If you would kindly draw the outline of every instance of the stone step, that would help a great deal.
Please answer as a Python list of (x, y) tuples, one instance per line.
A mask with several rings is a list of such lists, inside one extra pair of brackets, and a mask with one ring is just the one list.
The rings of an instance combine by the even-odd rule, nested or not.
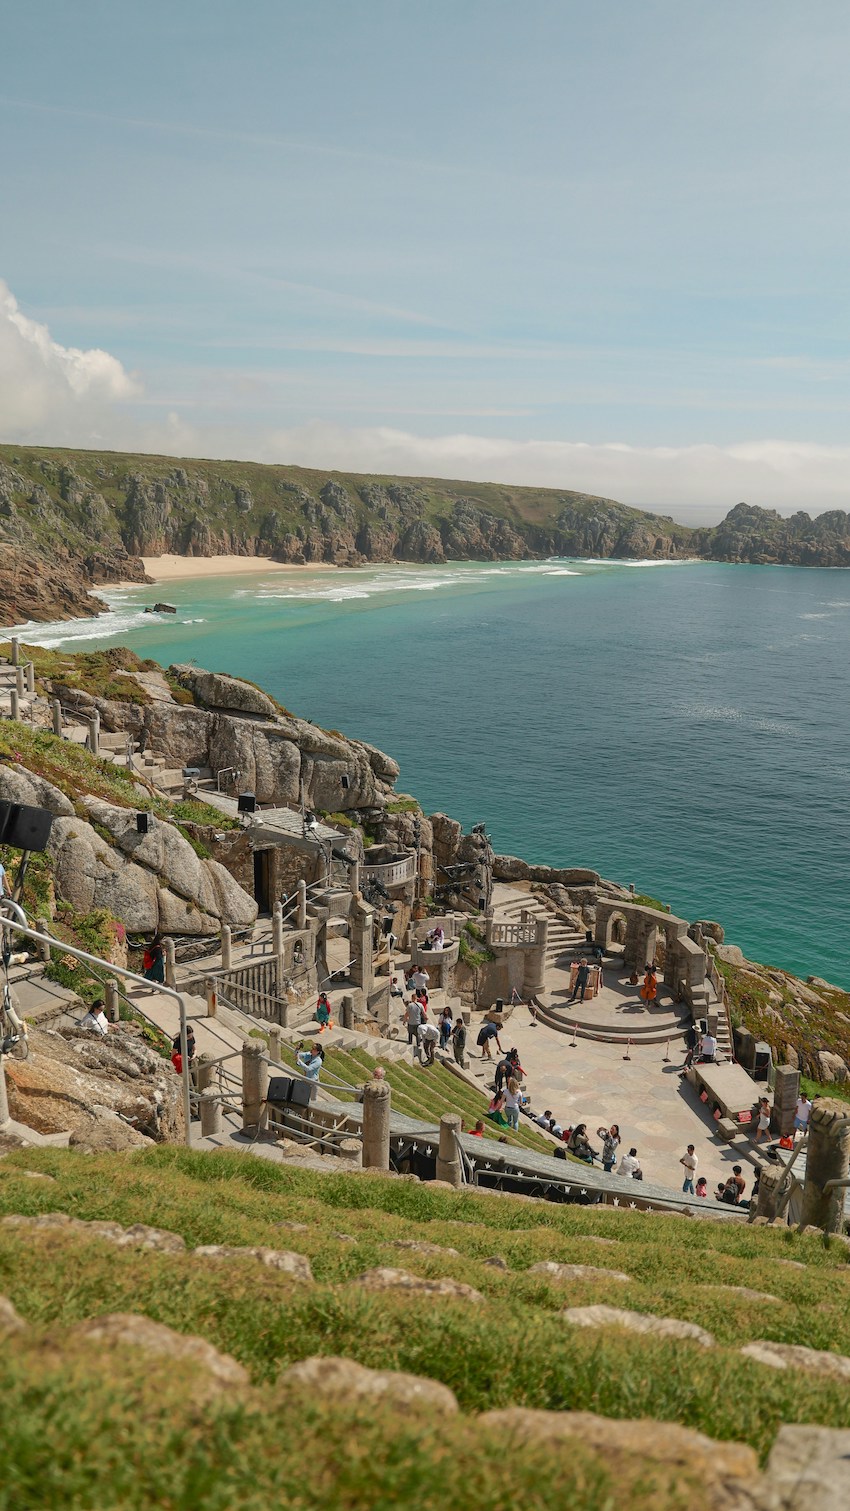
[(673, 1018), (661, 1020), (643, 1026), (596, 1023), (589, 1019), (582, 1021), (571, 1015), (563, 1017), (560, 1009), (554, 1011), (544, 1003), (538, 1013), (539, 1020), (559, 1032), (571, 1036), (575, 1033), (576, 1037), (625, 1047), (629, 1038), (635, 1046), (665, 1043), (668, 1039), (672, 1042), (684, 1041), (687, 1035), (688, 1021)]

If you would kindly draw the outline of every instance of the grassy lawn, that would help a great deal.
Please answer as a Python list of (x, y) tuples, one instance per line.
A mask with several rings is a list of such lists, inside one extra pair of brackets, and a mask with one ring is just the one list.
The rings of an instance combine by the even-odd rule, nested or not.
[[(463, 1414), (514, 1405), (676, 1421), (718, 1437), (746, 1441), (764, 1457), (782, 1421), (847, 1425), (847, 1387), (799, 1370), (774, 1371), (739, 1356), (745, 1341), (764, 1338), (850, 1353), (850, 1267), (845, 1246), (785, 1232), (435, 1190), (413, 1182), (291, 1169), (242, 1155), (203, 1154), (162, 1146), (139, 1154), (88, 1156), (54, 1148), (16, 1153), (0, 1162), (0, 1212), (63, 1211), (80, 1218), (152, 1223), (181, 1234), (188, 1243), (265, 1244), (307, 1255), (316, 1283), (298, 1282), (246, 1258), (214, 1263), (191, 1255), (121, 1249), (85, 1233), (0, 1227), (0, 1286), (34, 1330), (0, 1356), (6, 1399), (26, 1408), (8, 1412), (0, 1511), (42, 1507), (261, 1507), (297, 1453), (298, 1473), (288, 1482), (287, 1503), (298, 1507), (507, 1506), (496, 1439), (464, 1418), (444, 1419), (297, 1395), (278, 1379), (288, 1364), (311, 1355), (343, 1355), (370, 1367), (406, 1370), (441, 1381), (455, 1391)], [(252, 1384), (243, 1400), (228, 1395), (199, 1413), (184, 1366), (83, 1344), (68, 1331), (85, 1317), (116, 1311), (138, 1311), (183, 1333), (200, 1335), (244, 1365)], [(567, 1455), (522, 1448), (523, 1481), (534, 1467), (524, 1506), (601, 1511), (612, 1506), (708, 1509), (699, 1485), (641, 1489), (626, 1467), (578, 1448)], [(562, 1306), (599, 1302), (698, 1322), (715, 1335), (717, 1347), (571, 1327), (558, 1317)], [(364, 1292), (351, 1282), (378, 1264), (461, 1281), (483, 1294), (483, 1303)], [(528, 1271), (543, 1259), (595, 1266), (602, 1274), (561, 1282)], [(425, 1240), (444, 1251), (425, 1255), (395, 1246), (404, 1239)], [(740, 1284), (777, 1298), (759, 1302), (722, 1288)], [(509, 1265), (502, 1271), (483, 1262), (495, 1253)], [(627, 1284), (605, 1277), (615, 1268), (631, 1277)], [(27, 1178), (25, 1168), (49, 1174), (50, 1181)]]

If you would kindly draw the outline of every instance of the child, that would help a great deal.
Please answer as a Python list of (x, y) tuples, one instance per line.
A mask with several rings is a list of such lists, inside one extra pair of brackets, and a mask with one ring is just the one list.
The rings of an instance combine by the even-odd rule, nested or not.
[(695, 1194), (697, 1198), (707, 1198), (707, 1178), (703, 1176), (698, 1178), (695, 1189)]
[(315, 1015), (315, 1019), (319, 1024), (319, 1033), (324, 1032), (326, 1028), (330, 1030), (333, 1026), (331, 1018), (331, 1010), (328, 998), (326, 993), (322, 990), (318, 1000)]

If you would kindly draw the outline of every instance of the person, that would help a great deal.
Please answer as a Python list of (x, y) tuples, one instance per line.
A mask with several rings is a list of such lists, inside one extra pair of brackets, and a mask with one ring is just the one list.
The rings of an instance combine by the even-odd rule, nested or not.
[(485, 1133), (483, 1119), (478, 1119), (470, 1132), (471, 1136), (482, 1137), (483, 1139)]
[(328, 997), (326, 991), (321, 991), (318, 999), (314, 1016), (319, 1025), (319, 1033), (323, 1033), (326, 1028), (330, 1030), (333, 1026), (331, 1018), (331, 1009)]
[(109, 1026), (104, 1010), (103, 999), (97, 999), (91, 1005), (81, 1021), (81, 1027), (94, 1032), (103, 1037), (108, 1034)]
[(645, 973), (643, 985), (640, 991), (640, 995), (648, 1007), (653, 1005), (657, 996), (657, 984), (656, 969), (654, 965), (648, 963), (645, 968)]
[(597, 1152), (592, 1148), (587, 1137), (586, 1124), (580, 1123), (573, 1130), (568, 1143), (568, 1150), (579, 1159), (591, 1164)]
[(536, 1124), (547, 1131), (553, 1131), (554, 1119), (552, 1111), (547, 1108), (542, 1115), (535, 1118)]
[(695, 1192), (695, 1197), (703, 1199), (707, 1198), (707, 1178), (703, 1176), (696, 1181)]
[(569, 1000), (574, 1001), (578, 995), (580, 1001), (584, 1002), (587, 985), (589, 980), (590, 968), (585, 957), (582, 957), (578, 966), (572, 993)]
[(452, 1031), (452, 1044), (455, 1062), (463, 1068), (465, 1058), (466, 1032), (466, 1025), (463, 1018), (460, 1016)]
[(434, 951), (442, 951), (444, 946), (444, 931), (442, 927), (438, 925), (427, 935), (426, 943), (428, 948)]
[(768, 1140), (770, 1133), (771, 1111), (768, 1097), (762, 1097), (759, 1102), (757, 1117), (757, 1128), (755, 1142), (760, 1143), (763, 1137)]
[(715, 1199), (734, 1206), (738, 1203), (737, 1188), (734, 1177), (730, 1177), (725, 1183), (719, 1182)]
[(424, 1051), (425, 1064), (433, 1064), (434, 1062), (436, 1044), (439, 1039), (439, 1029), (434, 1023), (424, 1020), (419, 1026), (417, 1032), (417, 1051)]
[(450, 1006), (446, 1004), (442, 1011), (439, 1024), (440, 1048), (444, 1051), (447, 1047), (452, 1033), (453, 1021), (452, 1011)]
[(489, 1105), (486, 1117), (501, 1127), (505, 1128), (511, 1126), (505, 1108), (505, 1093), (495, 1094)]
[(481, 1059), (485, 1058), (492, 1061), (491, 1042), (494, 1038), (500, 1054), (504, 1053), (499, 1039), (497, 1026), (491, 1022), (484, 1022), (479, 1030), (476, 1041), (482, 1052)]
[(6, 870), (1, 861), (0, 864), (0, 896), (12, 897), (12, 888), (10, 884)]
[(694, 1195), (694, 1181), (695, 1173), (698, 1163), (698, 1157), (695, 1153), (695, 1148), (694, 1144), (688, 1144), (686, 1153), (680, 1159), (679, 1163), (684, 1167), (685, 1173), (682, 1189), (684, 1193)]
[(617, 1156), (617, 1150), (621, 1141), (619, 1126), (613, 1123), (609, 1129), (601, 1127), (597, 1130), (597, 1135), (603, 1140), (602, 1155), (602, 1161), (603, 1169), (608, 1173), (612, 1172)]
[(742, 1167), (738, 1165), (733, 1166), (731, 1179), (734, 1180), (737, 1194), (737, 1203), (740, 1204), (743, 1199), (746, 1186), (746, 1182), (742, 1174)]
[(795, 1133), (805, 1134), (808, 1128), (812, 1105), (811, 1101), (805, 1092), (801, 1090), (795, 1107), (794, 1128)]
[(632, 1146), (627, 1154), (622, 1156), (617, 1170), (617, 1174), (622, 1176), (634, 1178), (640, 1173), (642, 1177), (641, 1167), (638, 1159), (636, 1147)]
[(390, 992), (391, 997), (403, 998), (403, 989), (399, 984), (397, 975), (393, 975)]
[[(196, 1042), (194, 1032), (191, 1024), (187, 1024), (186, 1036), (188, 1057), (190, 1065), (196, 1054)], [(181, 1036), (179, 1031), (172, 1040), (172, 1051), (181, 1054)]]
[(296, 1057), (296, 1061), (308, 1080), (317, 1083), (319, 1079), (319, 1075), (324, 1059), (324, 1052), (318, 1043), (303, 1045)]
[(497, 1063), (495, 1075), (495, 1088), (497, 1092), (502, 1090), (512, 1072), (512, 1063), (508, 1053)]
[(518, 1129), (519, 1123), (521, 1101), (520, 1082), (512, 1076), (508, 1081), (505, 1096), (505, 1103), (508, 1119), (512, 1128)]
[(413, 983), (417, 993), (426, 992), (430, 979), (429, 973), (425, 967), (420, 965), (413, 971)]
[(165, 966), (164, 949), (160, 935), (157, 931), (150, 944), (145, 949), (143, 955), (143, 973), (146, 979), (158, 983), (163, 983)]
[(418, 1030), (425, 1017), (423, 1007), (418, 998), (414, 997), (405, 1005), (404, 1021), (407, 1028), (408, 1044), (416, 1046), (418, 1042)]
[(716, 1060), (717, 1044), (717, 1039), (713, 1034), (706, 1030), (701, 1037), (699, 1050), (698, 1063), (712, 1063)]

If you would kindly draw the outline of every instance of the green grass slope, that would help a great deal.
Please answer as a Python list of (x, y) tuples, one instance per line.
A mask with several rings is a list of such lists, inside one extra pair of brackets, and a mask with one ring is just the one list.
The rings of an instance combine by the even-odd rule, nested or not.
[[(0, 1213), (58, 1212), (80, 1218), (151, 1223), (183, 1235), (185, 1254), (119, 1248), (82, 1230), (0, 1226), (0, 1288), (30, 1326), (0, 1350), (5, 1422), (0, 1511), (36, 1508), (257, 1508), (281, 1502), (297, 1507), (509, 1507), (522, 1482), (522, 1504), (534, 1508), (705, 1508), (717, 1504), (697, 1474), (669, 1481), (643, 1465), (584, 1448), (516, 1447), (471, 1415), (511, 1405), (678, 1422), (718, 1438), (750, 1443), (763, 1458), (783, 1421), (846, 1425), (849, 1386), (799, 1369), (773, 1370), (740, 1356), (746, 1340), (769, 1339), (850, 1354), (850, 1268), (845, 1245), (783, 1232), (437, 1190), (411, 1181), (290, 1169), (239, 1155), (198, 1154), (165, 1146), (133, 1156), (84, 1156), (57, 1149), (15, 1154), (0, 1162)], [(316, 1355), (342, 1355), (370, 1368), (404, 1370), (442, 1382), (456, 1393), (462, 1414), (454, 1419), (296, 1390), (283, 1376), (290, 1363)], [(199, 1402), (201, 1371), (122, 1348), (96, 1347), (73, 1333), (82, 1319), (128, 1310), (207, 1341), (245, 1366), (251, 1386)], [(716, 1346), (568, 1326), (561, 1308), (597, 1302), (698, 1322), (715, 1336)], [(449, 1277), (476, 1288), (481, 1302), (364, 1291), (356, 1277), (376, 1266), (401, 1267), (421, 1277)], [(315, 1279), (303, 1282), (242, 1257), (216, 1261), (194, 1256), (191, 1249), (203, 1243), (281, 1247), (309, 1257)], [(529, 1271), (541, 1259), (593, 1266), (597, 1274), (560, 1282)], [(397, 1246), (410, 1239), (437, 1247), (425, 1253)], [(508, 1268), (484, 1263), (496, 1254)]]

